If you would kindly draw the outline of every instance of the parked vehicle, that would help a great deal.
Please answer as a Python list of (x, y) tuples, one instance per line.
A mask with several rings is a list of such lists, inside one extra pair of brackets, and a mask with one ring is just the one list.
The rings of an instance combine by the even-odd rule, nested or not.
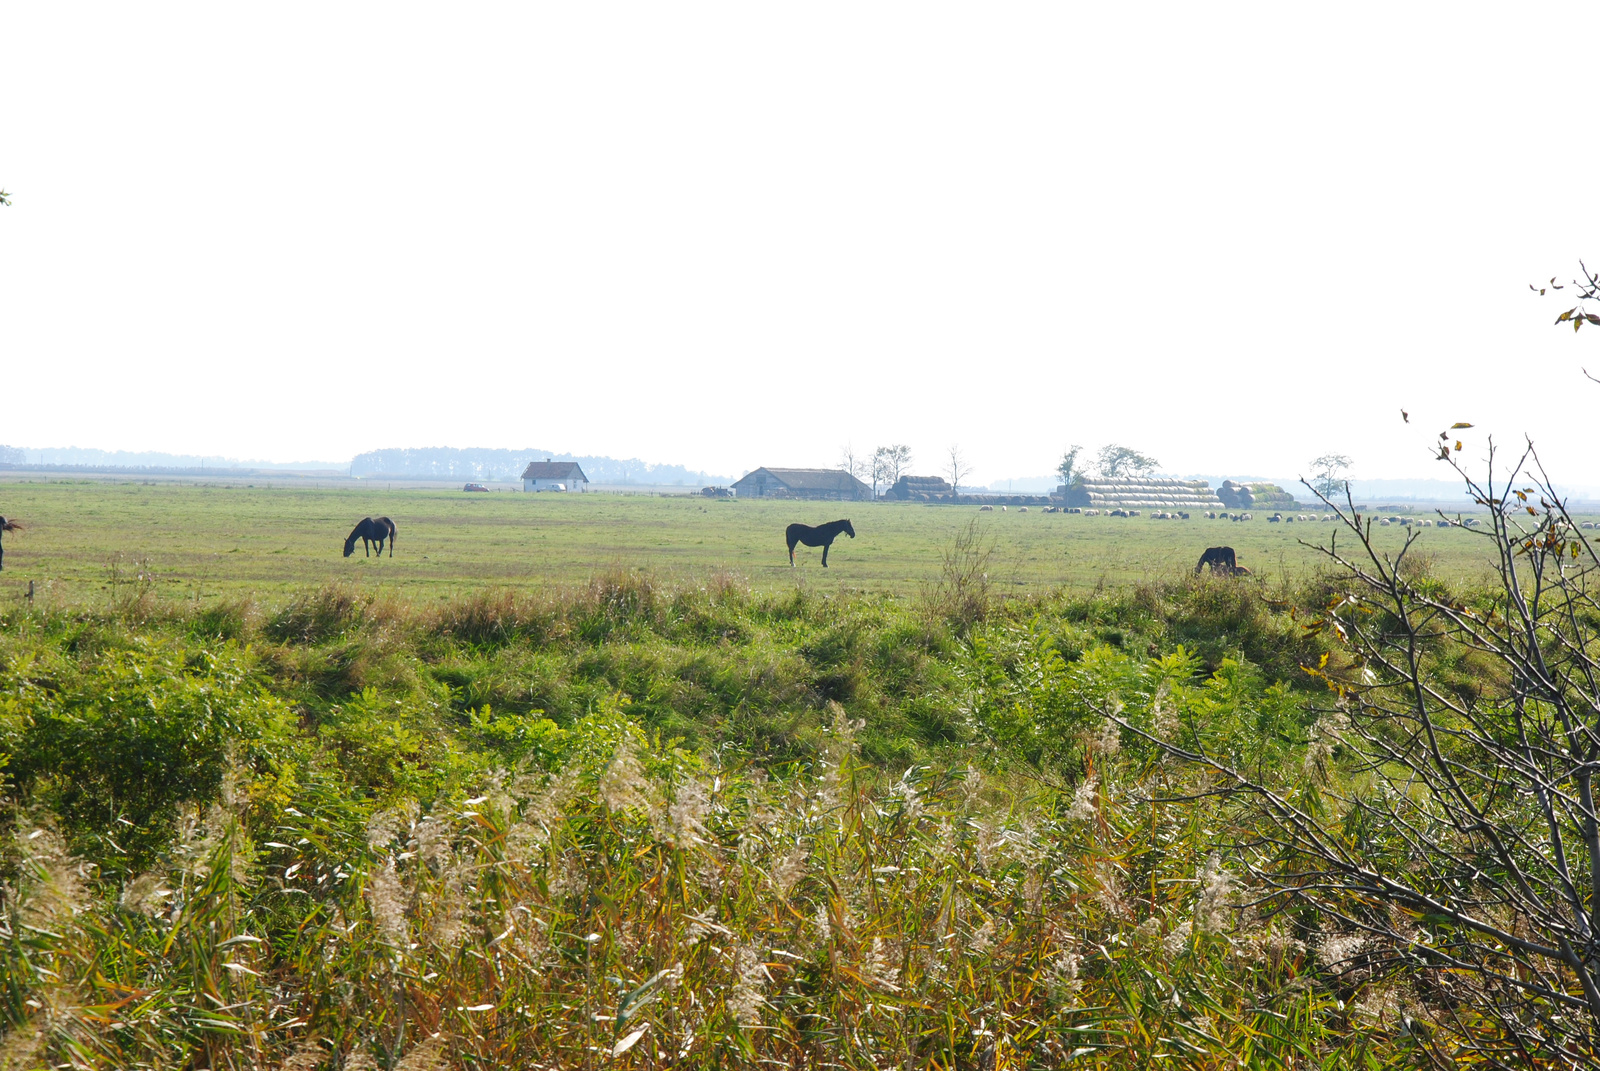
[(478, 483), (467, 483), (463, 489), (466, 492), (488, 492), (490, 489), (483, 485)]

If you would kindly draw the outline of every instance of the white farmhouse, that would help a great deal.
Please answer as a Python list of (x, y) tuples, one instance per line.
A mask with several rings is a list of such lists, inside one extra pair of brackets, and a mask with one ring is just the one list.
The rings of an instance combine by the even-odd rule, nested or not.
[(530, 462), (522, 474), (524, 492), (548, 491), (584, 491), (589, 482), (578, 464), (571, 462), (555, 462), (548, 460), (544, 462)]

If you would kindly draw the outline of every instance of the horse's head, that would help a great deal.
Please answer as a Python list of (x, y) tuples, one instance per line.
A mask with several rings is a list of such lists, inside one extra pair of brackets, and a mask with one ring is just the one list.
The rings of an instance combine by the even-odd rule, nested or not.
[(850, 521), (845, 519), (843, 522), (843, 532), (853, 539), (856, 534)]
[(347, 558), (352, 555), (357, 536), (354, 532), (345, 540), (343, 550), (343, 556)]

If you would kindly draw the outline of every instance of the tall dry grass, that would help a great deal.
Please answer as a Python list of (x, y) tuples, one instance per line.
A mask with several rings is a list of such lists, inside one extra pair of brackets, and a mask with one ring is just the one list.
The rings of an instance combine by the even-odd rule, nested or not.
[(321, 785), (266, 802), (240, 777), (208, 812), (190, 811), (169, 857), (107, 897), (44, 825), (18, 825), (19, 877), (6, 896), (3, 958), (12, 1049), (39, 1065), (273, 1067), (1043, 1067), (1079, 1060), (1127, 1066), (1355, 1066), (1392, 1043), (1405, 994), (1342, 1008), (1315, 976), (1317, 957), (1282, 926), (1252, 918), (1225, 867), (1194, 833), (1197, 814), (1137, 801), (1141, 781), (1112, 776), (1118, 745), (1100, 739), (1098, 775), (1068, 794), (994, 781), (973, 769), (907, 769), (895, 778), (862, 768), (854, 752), (858, 727), (837, 706), (811, 768), (772, 772), (722, 766), (653, 745), (615, 705), (572, 728), (564, 763), (554, 771), (493, 771), (469, 798), (354, 808)]
[[(0, 862), (0, 1066), (315, 1068), (836, 1066), (858, 1068), (1369, 1066), (1404, 1062), (1441, 1005), (1410, 981), (1341, 969), (1357, 946), (1302, 916), (1267, 917), (1233, 873), (1227, 853), (1248, 837), (1200, 784), (1095, 718), (1080, 691), (1190, 730), (1208, 745), (1302, 770), (1301, 702), (1241, 654), (1305, 640), (1258, 598), (1198, 581), (1077, 601), (989, 602), (981, 615), (816, 596), (755, 597), (735, 578), (675, 589), (627, 572), (561, 593), (497, 592), (426, 608), (332, 586), (273, 609), (246, 602), (170, 619), (13, 612), (0, 633), (0, 727), (6, 742), (35, 740), (45, 715), (69, 729), (110, 709), (140, 732), (140, 710), (96, 700), (96, 688), (181, 714), (172, 696), (216, 708), (234, 680), (262, 709), (219, 789), (167, 792), (140, 822), (172, 833), (140, 855), (110, 849), (123, 834), (115, 799), (90, 791), (131, 769), (112, 737), (83, 760), (83, 793), (61, 796), (42, 770), (11, 786), (10, 836)], [(1215, 666), (1196, 651), (1145, 652), (1211, 628), (1228, 632)], [(173, 683), (136, 692), (123, 682), (162, 674)], [(60, 705), (76, 672), (80, 709)], [(84, 801), (51, 815), (51, 798)], [(706, 734), (689, 748), (678, 726)]]

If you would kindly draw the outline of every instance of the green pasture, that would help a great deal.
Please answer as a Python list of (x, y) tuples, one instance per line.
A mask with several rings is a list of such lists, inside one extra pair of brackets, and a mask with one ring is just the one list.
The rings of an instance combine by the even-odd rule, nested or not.
[[(666, 580), (687, 581), (731, 571), (762, 592), (804, 583), (820, 588), (913, 593), (939, 578), (944, 558), (959, 532), (976, 520), (983, 539), (993, 543), (988, 579), (999, 591), (1063, 587), (1076, 590), (1172, 577), (1191, 569), (1203, 548), (1230, 544), (1263, 582), (1294, 580), (1320, 567), (1324, 559), (1301, 542), (1325, 542), (1336, 530), (1334, 523), (1269, 524), (1260, 514), (1250, 523), (1196, 518), (1186, 522), (1010, 511), (981, 514), (976, 507), (913, 504), (738, 501), (600, 494), (463, 493), (459, 490), (37, 480), (0, 483), (0, 515), (20, 519), (27, 530), (6, 536), (0, 597), (15, 598), (33, 580), (45, 597), (64, 602), (89, 601), (125, 584), (151, 585), (163, 598), (201, 600), (248, 591), (268, 595), (344, 577), (416, 598), (440, 597), (472, 589), (578, 583), (615, 568), (647, 570)], [(1419, 544), (1440, 576), (1471, 581), (1484, 575), (1483, 539), (1459, 528), (1423, 530)], [(818, 522), (850, 516), (859, 536), (836, 543), (824, 572), (818, 550), (797, 550), (797, 570), (788, 566), (782, 531), (790, 521)], [(391, 515), (399, 529), (393, 558), (341, 557), (342, 539), (356, 520), (368, 515)], [(1390, 527), (1379, 532), (1385, 546), (1399, 548), (1404, 530)]]

